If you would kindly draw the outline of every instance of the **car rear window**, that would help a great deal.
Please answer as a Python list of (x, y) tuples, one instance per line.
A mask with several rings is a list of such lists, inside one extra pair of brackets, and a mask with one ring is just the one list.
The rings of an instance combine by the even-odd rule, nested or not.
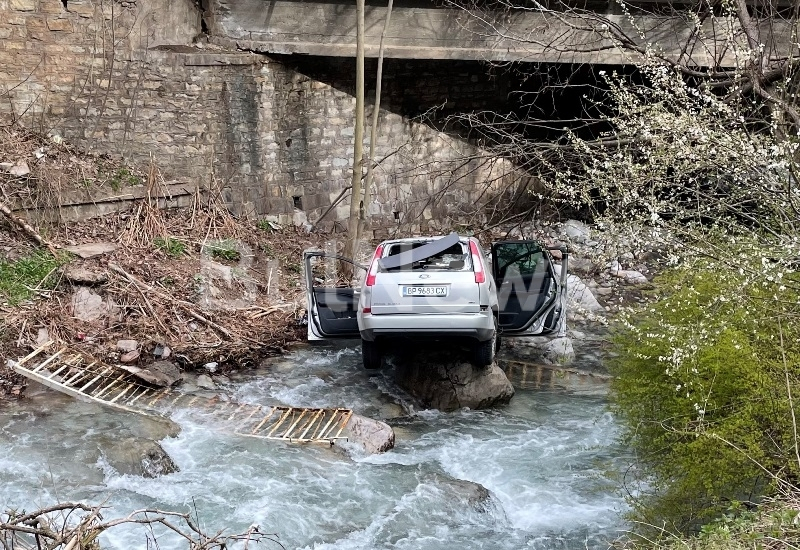
[[(465, 245), (458, 243), (437, 254), (423, 259), (415, 263), (388, 270), (386, 271), (418, 270), (441, 271), (472, 271), (471, 257), (468, 253)], [(389, 246), (387, 256), (392, 256), (409, 251), (427, 244), (427, 242), (412, 242), (408, 243), (394, 243)]]

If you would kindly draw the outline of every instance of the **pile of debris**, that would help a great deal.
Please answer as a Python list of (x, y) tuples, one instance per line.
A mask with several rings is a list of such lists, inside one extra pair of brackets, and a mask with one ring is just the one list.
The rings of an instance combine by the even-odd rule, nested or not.
[[(59, 220), (57, 208), (47, 210), (50, 203), (58, 204), (57, 196), (39, 208), (52, 215), (26, 220), (21, 216), (30, 210), (32, 197), (45, 188), (56, 194), (61, 186), (80, 186), (77, 174), (121, 174), (123, 164), (75, 152), (59, 141), (0, 129), (0, 166), (0, 195), (0, 266), (11, 272), (45, 256), (54, 267), (42, 279), (24, 287), (23, 299), (0, 296), (0, 396), (20, 396), (25, 383), (5, 366), (6, 359), (17, 359), (48, 339), (60, 342), (105, 361), (141, 366), (157, 361), (170, 361), (184, 370), (215, 362), (222, 371), (257, 363), (263, 356), (280, 352), (290, 342), (303, 338), (305, 330), (298, 322), (303, 312), (300, 259), (303, 248), (318, 246), (327, 236), (284, 228), (269, 220), (236, 218), (224, 206), (220, 193), (199, 189), (188, 208), (164, 209), (156, 191), (165, 182), (154, 165), (144, 176), (132, 176), (126, 185), (144, 187), (143, 199), (131, 202), (130, 209), (92, 219), (67, 223)], [(58, 172), (59, 181), (44, 181)], [(112, 185), (103, 182), (93, 178), (93, 185)], [(65, 174), (76, 179), (64, 182)]]

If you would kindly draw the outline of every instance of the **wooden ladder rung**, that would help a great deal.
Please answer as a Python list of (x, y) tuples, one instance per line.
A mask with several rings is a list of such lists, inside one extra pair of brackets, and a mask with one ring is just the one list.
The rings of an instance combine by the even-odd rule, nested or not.
[(48, 358), (32, 370), (30, 371), (36, 373), (43, 369), (45, 366), (54, 361), (66, 350), (66, 348), (62, 348), (53, 355)]
[(290, 406), (285, 412), (273, 426), (269, 433), (268, 432), (267, 437), (271, 437), (278, 428), (292, 412), (293, 410)]
[(267, 421), (269, 418), (273, 416), (277, 409), (274, 407), (270, 407), (270, 410), (268, 414), (253, 428), (251, 432), (252, 434), (256, 434)]
[(316, 411), (310, 421), (305, 425), (305, 429), (299, 437), (298, 439), (305, 439), (306, 436), (311, 428), (314, 426), (321, 415), (324, 415), (324, 409), (320, 409)]

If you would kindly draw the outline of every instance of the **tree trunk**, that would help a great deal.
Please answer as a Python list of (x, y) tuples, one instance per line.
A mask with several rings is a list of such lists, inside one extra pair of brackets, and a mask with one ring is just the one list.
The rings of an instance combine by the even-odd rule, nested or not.
[(364, 26), (365, 0), (356, 0), (357, 12), (357, 40), (356, 63), (356, 81), (355, 92), (356, 96), (355, 115), (353, 172), (352, 173), (350, 215), (348, 226), (348, 233), (344, 257), (355, 258), (357, 245), (360, 238), (360, 215), (362, 191), (363, 135), (364, 129)]
[(390, 23), (393, 5), (393, 0), (388, 0), (387, 13), (383, 29), (380, 40), (378, 58), (375, 95), (371, 127), (369, 151), (367, 163), (367, 171), (365, 179), (363, 192), (365, 209), (368, 209), (370, 204), (370, 189), (372, 180), (375, 151), (375, 144), (377, 137), (378, 122), (381, 98), (383, 61), (384, 57), (384, 42)]

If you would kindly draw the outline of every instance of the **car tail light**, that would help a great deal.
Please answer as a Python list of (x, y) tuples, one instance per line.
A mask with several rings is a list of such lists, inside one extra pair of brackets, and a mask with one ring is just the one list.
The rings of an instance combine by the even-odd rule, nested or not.
[(383, 246), (381, 245), (377, 247), (375, 252), (368, 271), (365, 284), (370, 287), (374, 286), (378, 269), (378, 261), (381, 257), (383, 252)]
[(481, 255), (475, 242), (470, 240), (470, 248), (474, 272), (475, 282), (478, 283), (484, 283), (486, 280), (485, 269)]

